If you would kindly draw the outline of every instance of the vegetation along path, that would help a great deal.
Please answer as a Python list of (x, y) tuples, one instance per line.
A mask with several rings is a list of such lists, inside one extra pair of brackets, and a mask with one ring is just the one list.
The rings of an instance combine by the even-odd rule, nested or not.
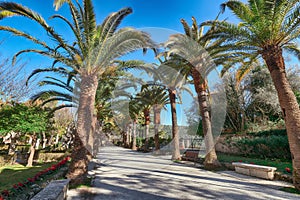
[(154, 156), (150, 154), (140, 153), (118, 147), (104, 147), (98, 155), (97, 159), (99, 163), (98, 167), (94, 170), (95, 176), (92, 187), (87, 189), (82, 189), (70, 190), (68, 193), (68, 200), (80, 199), (119, 200), (123, 199), (131, 200), (186, 199), (244, 199), (300, 199), (299, 195), (284, 192), (279, 189), (288, 185), (286, 183), (275, 181), (268, 181), (241, 175), (228, 171), (216, 172), (216, 173), (189, 166), (182, 164), (178, 164), (170, 161), (170, 156)]

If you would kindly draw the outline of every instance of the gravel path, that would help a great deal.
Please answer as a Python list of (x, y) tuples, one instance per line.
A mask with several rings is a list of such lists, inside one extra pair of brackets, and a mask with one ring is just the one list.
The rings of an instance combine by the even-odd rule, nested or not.
[(191, 166), (171, 162), (169, 156), (154, 156), (150, 154), (139, 153), (126, 149), (118, 147), (103, 147), (97, 157), (96, 162), (98, 162), (96, 169), (91, 171), (95, 177), (92, 188), (84, 189), (68, 190), (68, 200), (92, 199), (98, 200), (179, 200), (224, 199), (246, 200), (263, 199), (280, 199), (284, 200), (289, 199), (300, 199), (300, 195), (287, 193), (279, 190), (279, 188), (290, 186), (290, 184), (284, 182), (264, 180), (238, 174), (232, 171), (224, 171), (216, 173), (204, 170)]

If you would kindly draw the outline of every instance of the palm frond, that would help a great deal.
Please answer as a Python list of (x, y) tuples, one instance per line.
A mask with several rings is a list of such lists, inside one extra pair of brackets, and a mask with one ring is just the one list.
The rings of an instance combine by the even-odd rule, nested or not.
[(249, 22), (250, 22), (253, 17), (253, 13), (252, 12), (246, 4), (240, 1), (230, 0), (225, 3), (221, 4), (221, 12), (224, 12), (226, 7), (230, 8), (236, 16), (244, 21)]
[(284, 34), (282, 38), (279, 39), (283, 40), (288, 39), (288, 41), (295, 39), (296, 35), (292, 38), (291, 35), (293, 35), (292, 33), (299, 30), (300, 24), (300, 4), (296, 5), (294, 5), (293, 9), (288, 11), (290, 11), (290, 13), (285, 19), (283, 22), (282, 26), (280, 31)]
[(183, 26), (185, 34), (190, 37), (192, 37), (192, 34), (191, 29), (186, 21), (187, 20), (181, 19), (180, 21)]
[(3, 18), (11, 17), (15, 15), (17, 15), (12, 12), (4, 10), (5, 11), (0, 11), (0, 20), (5, 19)]
[(76, 35), (78, 45), (80, 49), (81, 50), (83, 55), (86, 55), (85, 45), (83, 42), (83, 38), (84, 38), (82, 34), (83, 24), (82, 26), (83, 20), (83, 12), (80, 5), (77, 2), (77, 9), (76, 6), (71, 2), (69, 2), (69, 8), (71, 13), (75, 31), (75, 37)]
[[(30, 9), (20, 4), (15, 3), (11, 2), (1, 2), (0, 5), (0, 11), (8, 11), (13, 13), (16, 15), (18, 15), (26, 17), (33, 20), (39, 24), (56, 40), (61, 44), (65, 44), (66, 44), (64, 40), (55, 32), (53, 28), (48, 25), (42, 16)], [(66, 50), (67, 48), (67, 46), (65, 45)]]
[(117, 12), (110, 14), (104, 21), (101, 26), (101, 32), (99, 32), (100, 39), (98, 40), (103, 41), (104, 41), (114, 33), (120, 24), (123, 19), (128, 15), (132, 13), (132, 9), (130, 8), (123, 8)]
[(83, 21), (84, 27), (84, 36), (85, 42), (87, 45), (87, 47), (91, 47), (95, 45), (93, 43), (94, 36), (96, 32), (96, 21), (95, 17), (94, 8), (92, 3), (91, 0), (85, 0), (83, 1), (84, 5), (84, 23)]
[(67, 90), (70, 92), (73, 92), (73, 87), (70, 86), (63, 82), (58, 79), (51, 77), (46, 77), (46, 79), (51, 79), (55, 81), (47, 80), (43, 80), (38, 83), (40, 86), (44, 86), (46, 85), (51, 86), (55, 86), (66, 89)]
[(72, 101), (73, 96), (69, 94), (62, 92), (61, 92), (54, 90), (48, 90), (46, 91), (41, 91), (31, 97), (31, 100), (34, 102), (39, 99), (47, 99), (51, 97), (64, 97), (64, 98), (69, 100)]
[(294, 43), (295, 44), (289, 44), (284, 47), (285, 50), (289, 53), (293, 55), (299, 60), (300, 60), (300, 50), (299, 45), (298, 45)]
[(94, 49), (93, 53), (90, 59), (91, 64), (96, 66), (100, 66), (96, 72), (101, 74), (105, 69), (104, 67), (110, 65), (112, 61), (128, 53), (144, 48), (149, 48), (155, 45), (148, 34), (146, 33), (129, 28), (123, 28), (116, 33), (108, 39), (100, 46)]
[(32, 41), (33, 42), (44, 47), (45, 48), (49, 50), (54, 50), (51, 48), (44, 42), (26, 33), (18, 30), (11, 27), (5, 26), (0, 26), (0, 30), (9, 32), (16, 36), (24, 37), (25, 38)]
[(56, 11), (60, 9), (60, 8), (64, 3), (68, 3), (71, 1), (69, 0), (54, 0), (53, 6), (54, 6)]

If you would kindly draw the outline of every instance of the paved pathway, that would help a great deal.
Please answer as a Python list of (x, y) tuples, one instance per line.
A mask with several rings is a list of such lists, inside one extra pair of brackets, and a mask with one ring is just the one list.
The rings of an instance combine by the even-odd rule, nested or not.
[(219, 199), (253, 200), (254, 199), (280, 199), (284, 200), (289, 199), (300, 199), (300, 195), (292, 194), (280, 191), (279, 188), (290, 185), (283, 182), (262, 180), (238, 174), (231, 171), (220, 172), (216, 173), (185, 165), (171, 162), (169, 156), (153, 156), (150, 154), (137, 153), (130, 150), (117, 147), (104, 147), (98, 155), (98, 167), (91, 172), (96, 176), (92, 188), (87, 189), (73, 190), (68, 191), (68, 200), (90, 199), (99, 200), (173, 200), (177, 199), (184, 200)]

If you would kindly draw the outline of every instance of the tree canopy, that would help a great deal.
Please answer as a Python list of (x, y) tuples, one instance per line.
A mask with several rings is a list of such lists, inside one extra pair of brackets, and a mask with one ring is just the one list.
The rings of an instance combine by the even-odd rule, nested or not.
[(52, 121), (51, 116), (49, 116), (49, 113), (46, 108), (43, 108), (39, 106), (33, 105), (27, 105), (23, 103), (13, 103), (11, 104), (6, 104), (1, 106), (0, 113), (0, 134), (3, 135), (12, 131), (21, 133), (26, 134), (26, 133), (30, 134), (41, 133), (51, 129)]

